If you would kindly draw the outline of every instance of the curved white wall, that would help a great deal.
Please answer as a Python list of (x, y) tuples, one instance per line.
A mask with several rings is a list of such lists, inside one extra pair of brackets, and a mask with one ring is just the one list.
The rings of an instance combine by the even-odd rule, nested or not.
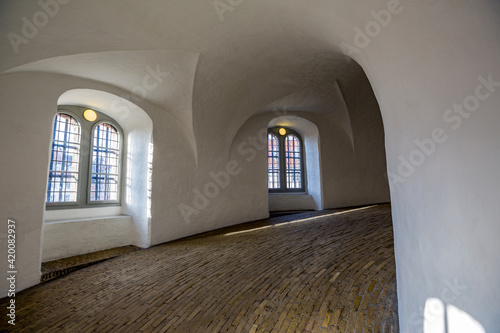
[[(500, 143), (498, 132), (500, 121), (500, 71), (498, 64), (500, 53), (500, 8), (497, 1), (451, 1), (419, 2), (402, 2), (400, 14), (394, 16), (391, 24), (354, 57), (362, 64), (373, 86), (381, 108), (386, 136), (386, 146), (393, 209), (400, 323), (402, 332), (421, 332), (423, 328), (438, 327), (448, 319), (448, 328), (469, 320), (476, 321), (478, 325), (472, 332), (496, 332), (500, 326), (500, 316), (498, 309), (500, 267), (496, 255), (500, 250), (496, 237), (500, 232), (498, 199), (500, 195), (499, 159)], [(434, 300), (445, 309), (443, 313), (428, 307)], [(464, 314), (456, 319), (452, 314), (454, 308), (460, 309)], [(353, 43), (356, 31), (352, 30), (345, 42)], [(359, 20), (351, 24), (363, 28), (368, 21)], [(365, 10), (369, 13), (373, 6), (366, 6)], [(377, 8), (384, 9), (382, 2)]]

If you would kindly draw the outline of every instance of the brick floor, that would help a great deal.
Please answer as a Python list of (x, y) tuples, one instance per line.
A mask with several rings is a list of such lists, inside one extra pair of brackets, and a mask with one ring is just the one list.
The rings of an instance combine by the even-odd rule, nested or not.
[[(246, 224), (125, 254), (20, 292), (16, 296), (16, 326), (9, 326), (5, 314), (0, 324), (0, 331), (25, 332), (398, 332), (397, 306), (392, 225), (389, 204), (359, 210), (313, 212), (285, 216)], [(5, 310), (8, 299), (1, 299), (0, 308)]]
[(42, 263), (41, 271), (42, 273), (41, 281), (44, 282), (58, 277), (102, 261), (117, 257), (124, 254), (139, 250), (140, 248), (133, 246), (124, 246), (121, 247), (105, 250), (82, 255), (74, 256), (66, 258)]

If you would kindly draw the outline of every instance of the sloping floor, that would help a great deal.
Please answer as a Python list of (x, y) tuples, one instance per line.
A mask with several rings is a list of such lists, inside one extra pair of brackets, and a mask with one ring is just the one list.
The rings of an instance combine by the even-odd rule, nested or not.
[[(16, 332), (398, 332), (397, 306), (392, 224), (389, 204), (358, 209), (322, 211), (290, 215), (254, 222), (156, 246), (146, 250), (130, 252), (71, 273), (16, 294), (16, 326), (8, 325), (5, 314), (0, 324), (0, 330)], [(5, 309), (9, 300), (5, 298), (0, 301), (0, 308)]]
[(41, 272), (42, 273), (41, 280), (43, 282), (48, 281), (61, 276), (94, 264), (129, 253), (141, 249), (131, 245), (90, 253), (66, 258), (42, 263)]

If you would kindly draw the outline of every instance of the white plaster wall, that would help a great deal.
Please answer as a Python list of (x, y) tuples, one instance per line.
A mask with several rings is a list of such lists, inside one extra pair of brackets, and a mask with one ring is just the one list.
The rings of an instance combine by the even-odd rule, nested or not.
[(324, 208), (323, 193), (322, 164), (320, 140), (317, 128), (315, 128), (315, 135), (306, 136), (304, 142), (307, 153), (305, 162), (308, 167), (304, 168), (307, 173), (307, 190), (309, 194), (314, 200), (314, 204), (313, 209), (320, 210)]
[[(386, 173), (384, 138), (384, 130), (379, 107), (369, 83), (361, 69), (356, 66), (357, 76), (338, 79), (339, 90), (334, 90), (338, 96), (337, 103), (332, 107), (340, 109), (345, 108), (348, 115), (348, 130), (337, 122), (332, 120), (319, 122), (323, 166), (322, 170), (324, 201), (324, 208), (334, 208), (386, 202), (390, 201), (389, 196), (389, 188)], [(328, 137), (323, 137), (325, 132)]]
[(293, 193), (287, 194), (278, 194), (271, 193), (269, 196), (269, 211), (283, 211), (306, 210), (316, 210), (316, 205), (312, 195), (306, 194), (297, 194)]
[[(477, 324), (471, 332), (496, 332), (500, 326), (500, 314), (498, 309), (500, 268), (498, 264), (499, 243), (497, 237), (500, 233), (498, 197), (500, 197), (499, 157), (500, 91), (498, 86), (478, 107), (465, 118), (452, 111), (455, 120), (446, 119), (445, 113), (455, 105), (463, 104), (467, 96), (475, 96), (477, 86), (481, 84), (477, 77), (491, 75), (494, 81), (500, 82), (500, 70), (497, 63), (500, 58), (500, 10), (498, 2), (490, 1), (460, 1), (404, 2), (404, 9), (382, 33), (358, 57), (372, 83), (381, 107), (385, 127), (388, 170), (394, 175), (391, 180), (391, 199), (393, 208), (400, 322), (402, 332), (422, 332), (425, 323), (438, 326), (446, 320), (444, 312), (436, 314), (425, 308), (427, 300), (438, 299), (447, 312), (452, 306), (464, 311), (462, 318), (455, 318), (448, 312), (447, 319), (457, 326), (473, 319)], [(442, 129), (443, 135), (436, 136), (440, 142), (436, 146), (412, 172), (402, 167), (402, 160), (420, 155), (416, 140), (432, 139), (434, 129)], [(351, 25), (363, 25), (361, 18)], [(487, 90), (481, 88), (480, 93), (485, 94)], [(369, 12), (371, 6), (364, 8)]]
[(43, 230), (43, 239), (42, 262), (113, 248), (132, 244), (134, 231), (134, 222), (131, 216), (116, 216), (114, 217), (105, 217), (101, 218), (61, 221), (45, 222)]
[[(48, 163), (48, 145), (42, 143), (50, 142), (50, 129), (57, 97), (43, 94), (36, 99), (38, 103), (34, 106), (31, 99), (25, 98), (26, 94), (37, 96), (41, 88), (34, 85), (24, 85), (24, 81), (19, 78), (7, 78), (3, 75), (0, 79), (0, 97), (6, 109), (17, 110), (9, 114), (4, 111), (3, 115), (8, 117), (9, 121), (0, 122), (0, 141), (11, 144), (3, 144), (0, 149), (2, 160), (0, 167), (2, 176), (0, 182), (0, 211), (2, 215), (2, 225), (6, 228), (1, 233), (1, 245), (0, 254), (6, 259), (7, 255), (7, 243), (6, 222), (8, 218), (16, 221), (16, 266), (18, 273), (16, 284), (17, 289), (21, 290), (38, 283), (40, 279), (41, 239), (46, 183), (46, 175)], [(5, 278), (0, 281), (1, 296), (5, 296), (8, 289)], [(7, 272), (7, 262), (4, 260), (0, 265), (2, 271)], [(43, 81), (37, 81), (39, 85), (44, 86)], [(44, 107), (49, 108), (45, 113)]]
[(134, 245), (141, 246), (137, 240), (136, 225), (132, 216), (120, 216), (123, 210), (122, 206), (106, 207), (84, 208), (79, 209), (45, 210), (44, 215), (44, 221), (42, 229), (42, 262), (58, 259), (70, 256), (78, 255), (125, 245)]

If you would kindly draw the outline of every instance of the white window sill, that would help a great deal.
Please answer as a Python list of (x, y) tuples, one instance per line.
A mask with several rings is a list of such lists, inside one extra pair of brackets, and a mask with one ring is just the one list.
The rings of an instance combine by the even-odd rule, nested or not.
[(306, 192), (268, 192), (269, 195), (310, 195)]

